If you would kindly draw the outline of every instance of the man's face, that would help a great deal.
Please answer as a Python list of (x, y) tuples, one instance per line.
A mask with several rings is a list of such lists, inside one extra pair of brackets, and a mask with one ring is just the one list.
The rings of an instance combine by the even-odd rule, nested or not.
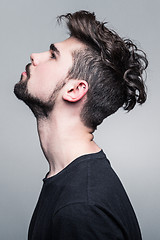
[(31, 64), (26, 65), (26, 71), (22, 73), (20, 82), (15, 85), (14, 91), (17, 97), (25, 102), (32, 110), (36, 117), (40, 117), (47, 116), (50, 111), (52, 110), (59, 92), (64, 85), (69, 70), (73, 66), (72, 52), (79, 49), (84, 46), (77, 40), (73, 38), (69, 38), (62, 42), (54, 44), (51, 44), (50, 48), (48, 51), (41, 53), (33, 53), (31, 56)]

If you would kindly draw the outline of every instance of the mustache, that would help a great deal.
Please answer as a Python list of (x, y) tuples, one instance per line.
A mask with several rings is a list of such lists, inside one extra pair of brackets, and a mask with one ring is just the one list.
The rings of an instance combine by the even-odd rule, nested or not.
[(30, 69), (31, 63), (27, 64), (25, 68), (27, 75), (28, 78), (30, 78)]

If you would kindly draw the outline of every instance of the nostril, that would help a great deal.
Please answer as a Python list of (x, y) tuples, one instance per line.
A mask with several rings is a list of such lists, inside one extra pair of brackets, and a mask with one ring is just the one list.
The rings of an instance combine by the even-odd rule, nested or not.
[(31, 63), (35, 66), (37, 65), (37, 60), (34, 53), (33, 52), (30, 56)]
[(30, 57), (31, 62), (33, 62), (33, 54), (31, 54)]

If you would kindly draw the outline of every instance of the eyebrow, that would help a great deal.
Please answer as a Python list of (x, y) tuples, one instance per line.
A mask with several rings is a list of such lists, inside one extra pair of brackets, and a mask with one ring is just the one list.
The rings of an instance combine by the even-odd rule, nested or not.
[(53, 43), (50, 45), (50, 50), (56, 52), (59, 56), (60, 54), (60, 52)]

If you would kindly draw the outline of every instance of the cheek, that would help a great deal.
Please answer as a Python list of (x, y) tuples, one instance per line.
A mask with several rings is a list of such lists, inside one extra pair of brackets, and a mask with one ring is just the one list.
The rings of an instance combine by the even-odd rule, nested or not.
[(50, 70), (45, 67), (38, 69), (33, 73), (31, 77), (28, 82), (28, 89), (29, 93), (45, 101), (49, 99), (53, 92), (55, 88), (58, 83), (62, 79), (60, 75), (59, 71), (53, 71), (53, 69), (50, 69)]
[(39, 84), (46, 82), (49, 84), (57, 81), (62, 77), (61, 74), (62, 76), (60, 69), (58, 67), (54, 66), (53, 67), (52, 65), (48, 67), (42, 66), (38, 69), (37, 67), (35, 74), (35, 75)]

